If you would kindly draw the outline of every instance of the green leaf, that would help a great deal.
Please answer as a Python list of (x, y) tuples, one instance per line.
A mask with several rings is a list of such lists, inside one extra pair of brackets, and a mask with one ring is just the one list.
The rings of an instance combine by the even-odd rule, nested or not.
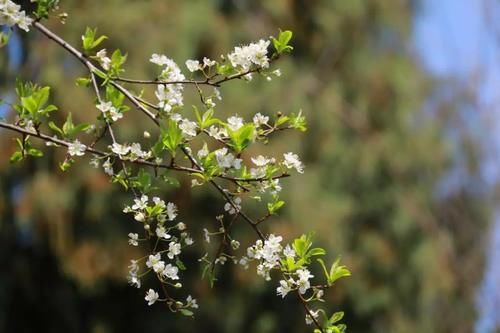
[(98, 46), (100, 44), (104, 41), (107, 37), (103, 35), (99, 37), (96, 40), (96, 37), (97, 29), (92, 29), (88, 27), (87, 27), (85, 32), (83, 36), (82, 37), (82, 45), (85, 52), (87, 53)]
[(351, 274), (347, 267), (343, 265), (339, 265), (340, 261), (340, 257), (335, 260), (335, 261), (332, 265), (330, 270), (329, 277), (329, 285), (333, 284), (336, 280), (341, 279), (339, 278), (350, 276)]
[(192, 317), (194, 313), (192, 311), (182, 308), (178, 310), (182, 313), (180, 314), (183, 314), (185, 316)]
[(133, 179), (133, 183), (132, 183), (135, 188), (141, 189), (144, 193), (148, 193), (152, 188), (152, 177), (150, 173), (145, 171), (142, 167), (138, 173), (136, 177)]
[(122, 93), (112, 85), (108, 84), (107, 86), (106, 84), (106, 100), (111, 102), (114, 107), (118, 109), (122, 107), (125, 97), (126, 96)]
[(60, 170), (64, 172), (68, 170), (74, 163), (75, 161), (72, 159), (66, 159), (61, 163), (59, 164)]
[(278, 200), (267, 204), (267, 206), (269, 214), (274, 215), (280, 209), (285, 205), (285, 202), (281, 200)]
[(43, 152), (40, 150), (35, 148), (31, 148), (27, 150), (28, 155), (36, 157), (41, 157), (43, 156)]
[(272, 38), (273, 45), (276, 50), (277, 53), (279, 54), (293, 50), (293, 47), (289, 45), (290, 40), (292, 39), (293, 33), (289, 30), (281, 31), (281, 29), (277, 39), (276, 38)]
[(330, 278), (330, 275), (323, 260), (319, 258), (319, 259), (316, 260), (320, 263), (320, 264), (323, 270), (325, 277), (327, 281), (328, 282)]
[(178, 258), (176, 258), (176, 262), (175, 263), (177, 267), (181, 270), (186, 270), (186, 268), (183, 262)]
[(36, 1), (37, 5), (36, 9), (33, 14), (38, 19), (48, 18), (49, 16), (49, 12), (52, 10), (56, 9), (59, 3), (59, 0), (38, 0)]
[(334, 324), (339, 321), (344, 317), (344, 312), (335, 312), (330, 318), (328, 321), (328, 324)]
[(234, 71), (233, 67), (229, 64), (226, 64), (222, 65), (217, 65), (217, 72), (219, 75), (223, 75), (227, 76), (234, 72)]
[(35, 115), (38, 110), (38, 106), (36, 100), (31, 96), (28, 97), (22, 97), (21, 100), (21, 106), (27, 110), (29, 114), (34, 115)]
[(1, 48), (7, 44), (9, 42), (12, 32), (10, 29), (8, 32), (2, 31), (4, 32), (0, 32), (0, 48)]
[(69, 136), (72, 131), (73, 131), (74, 127), (74, 125), (72, 121), (72, 116), (71, 112), (69, 112), (65, 122), (63, 125), (62, 129), (65, 136)]
[(93, 48), (94, 48), (98, 46), (100, 44), (106, 39), (108, 38), (107, 36), (103, 35), (99, 37), (94, 41), (93, 40), (92, 47)]
[(183, 138), (182, 136), (182, 132), (179, 128), (177, 122), (173, 121), (174, 120), (169, 119), (168, 124), (168, 128), (163, 130), (161, 135), (163, 144), (166, 149), (174, 156), (178, 147), (182, 142)]
[(76, 85), (79, 86), (87, 86), (91, 83), (91, 79), (83, 77), (81, 77), (76, 79)]
[(326, 251), (324, 249), (320, 248), (313, 248), (308, 252), (308, 256), (322, 256), (326, 254)]
[(82, 132), (87, 131), (90, 127), (90, 125), (85, 123), (81, 123), (83, 124), (79, 124), (74, 127), (72, 135)]
[(281, 115), (282, 116), (278, 116), (275, 122), (275, 126), (277, 127), (284, 124), (290, 120), (291, 119), (287, 116)]
[(307, 129), (307, 125), (306, 120), (304, 116), (302, 116), (302, 111), (301, 109), (297, 115), (293, 114), (290, 117), (290, 125), (291, 127), (300, 131), (305, 132)]
[(24, 157), (22, 151), (16, 151), (11, 155), (10, 160), (11, 163), (16, 163), (22, 160), (23, 160)]
[(111, 58), (111, 62), (110, 66), (111, 68), (111, 72), (113, 75), (117, 75), (124, 71), (121, 67), (122, 67), (125, 62), (126, 62), (127, 56), (126, 54), (122, 54), (120, 50), (118, 49), (112, 53)]
[(304, 235), (303, 235), (299, 238), (294, 240), (293, 246), (294, 250), (299, 257), (303, 257), (305, 255), (306, 251), (306, 243), (304, 237)]
[(237, 154), (241, 152), (248, 147), (250, 143), (254, 140), (256, 132), (254, 124), (249, 123), (244, 125), (235, 131), (231, 130), (227, 125), (226, 128), (230, 139), (229, 146), (234, 149)]
[(59, 128), (57, 126), (54, 122), (50, 121), (48, 124), (49, 128), (51, 129), (62, 136), (64, 136), (64, 132)]

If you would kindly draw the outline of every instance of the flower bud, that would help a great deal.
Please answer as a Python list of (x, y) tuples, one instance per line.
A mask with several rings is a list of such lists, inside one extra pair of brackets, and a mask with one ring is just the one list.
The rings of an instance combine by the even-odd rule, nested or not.
[(145, 216), (142, 212), (138, 212), (140, 213), (135, 214), (134, 219), (139, 222), (144, 222), (145, 220)]

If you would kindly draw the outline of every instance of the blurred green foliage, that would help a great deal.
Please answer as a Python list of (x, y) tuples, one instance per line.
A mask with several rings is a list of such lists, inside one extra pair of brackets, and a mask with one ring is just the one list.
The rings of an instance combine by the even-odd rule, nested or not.
[[(128, 54), (127, 76), (139, 78), (154, 78), (153, 67), (146, 63), (152, 53), (164, 53), (182, 64), (186, 58), (216, 57), (231, 50), (234, 45), (269, 36), (280, 28), (294, 31), (292, 56), (278, 62), (283, 78), (223, 86), (223, 100), (216, 109), (219, 115), (289, 112), (304, 110), (310, 130), (302, 135), (286, 133), (258, 151), (264, 154), (297, 150), (306, 162), (306, 174), (283, 181), (287, 203), (280, 216), (268, 222), (268, 231), (282, 234), (289, 239), (312, 229), (327, 252), (341, 255), (353, 276), (338, 283), (328, 297), (332, 311), (344, 310), (349, 332), (470, 332), (474, 320), (473, 293), (481, 274), (481, 237), (489, 212), (481, 195), (460, 187), (440, 196), (437, 187), (452, 165), (454, 154), (468, 154), (470, 150), (453, 149), (445, 130), (453, 120), (453, 111), (445, 116), (421, 112), (435, 85), (410, 55), (412, 18), (418, 4), (397, 0), (279, 0), (147, 1), (119, 0), (99, 1), (67, 0), (60, 5), (70, 15), (65, 26), (52, 19), (48, 26), (74, 45), (79, 45), (87, 25), (110, 37), (101, 44), (110, 50), (119, 48)], [(196, 269), (186, 272), (201, 309), (194, 320), (179, 318), (159, 306), (147, 308), (142, 291), (125, 286), (127, 260), (140, 255), (127, 246), (126, 234), (137, 225), (120, 211), (132, 198), (89, 166), (76, 164), (67, 174), (57, 170), (65, 152), (49, 150), (42, 159), (29, 159), (18, 166), (10, 166), (8, 158), (16, 147), (11, 133), (0, 132), (0, 196), (0, 332), (45, 332), (306, 332), (302, 310), (293, 300), (275, 296), (277, 282), (265, 283), (251, 271), (225, 265), (213, 290)], [(90, 122), (95, 114), (91, 92), (73, 83), (85, 70), (63, 50), (36, 32), (23, 36), (23, 66), (17, 71), (9, 70), (7, 52), (0, 50), (0, 89), (13, 89), (16, 76), (51, 86), (57, 108), (72, 113), (75, 123)], [(200, 229), (191, 231), (201, 245), (203, 226), (214, 226), (214, 216), (221, 212), (222, 200), (210, 190), (190, 190), (188, 180), (182, 179), (180, 188), (165, 187), (164, 197), (179, 204), (181, 218)], [(139, 141), (148, 124), (133, 112), (129, 112), (118, 134), (129, 141)], [(244, 246), (253, 240), (244, 224), (237, 230)], [(186, 261), (194, 263), (204, 253), (189, 253)], [(54, 111), (55, 123), (62, 124), (66, 118)], [(194, 104), (196, 91), (187, 89)]]

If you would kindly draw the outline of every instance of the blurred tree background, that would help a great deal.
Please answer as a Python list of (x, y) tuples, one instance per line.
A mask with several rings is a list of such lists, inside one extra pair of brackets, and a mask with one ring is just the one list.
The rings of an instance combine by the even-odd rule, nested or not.
[[(468, 185), (476, 179), (481, 155), (477, 139), (462, 130), (457, 140), (449, 131), (459, 129), (461, 100), (435, 101), (432, 96), (441, 83), (426, 74), (411, 53), (412, 22), (419, 9), (419, 1), (385, 0), (275, 0), (149, 1), (115, 0), (104, 1), (66, 0), (60, 5), (70, 15), (66, 26), (54, 20), (48, 26), (76, 46), (86, 26), (95, 27), (111, 38), (105, 43), (108, 50), (118, 48), (128, 53), (127, 76), (153, 79), (154, 73), (147, 62), (152, 53), (164, 53), (182, 65), (186, 58), (217, 57), (239, 44), (276, 34), (279, 27), (293, 30), (294, 55), (278, 62), (284, 76), (273, 81), (239, 82), (222, 88), (223, 99), (218, 106), (218, 114), (247, 116), (258, 113), (295, 112), (302, 108), (310, 125), (305, 135), (288, 132), (258, 152), (271, 154), (290, 150), (299, 152), (307, 166), (305, 175), (283, 180), (287, 205), (280, 217), (269, 222), (267, 231), (280, 233), (289, 239), (313, 229), (320, 244), (341, 256), (354, 275), (340, 282), (327, 298), (332, 311), (345, 310), (348, 332), (471, 332), (475, 321), (474, 294), (482, 275), (485, 231), (492, 212), (484, 192)], [(11, 133), (1, 132), (0, 148), (0, 332), (259, 332), (307, 332), (301, 307), (291, 299), (282, 300), (274, 294), (277, 282), (265, 283), (253, 272), (226, 264), (213, 290), (195, 268), (185, 272), (201, 308), (194, 320), (180, 318), (159, 306), (147, 307), (143, 293), (126, 285), (125, 276), (129, 260), (141, 254), (127, 245), (126, 235), (137, 225), (120, 211), (132, 198), (87, 164), (76, 165), (67, 173), (60, 172), (57, 165), (65, 152), (48, 150), (45, 157), (13, 166), (7, 161), (15, 146)], [(63, 50), (36, 32), (21, 35), (22, 58), (4, 48), (0, 50), (0, 90), (7, 96), (17, 76), (54, 87), (55, 105), (72, 112), (77, 121), (91, 121), (95, 114), (92, 93), (74, 85), (74, 78), (85, 70)], [(220, 213), (223, 202), (214, 191), (191, 189), (186, 178), (179, 188), (164, 188), (164, 199), (178, 203), (181, 218), (200, 229), (191, 230), (197, 243), (202, 244), (202, 227), (215, 225), (214, 216)], [(443, 191), (443, 180), (454, 167), (457, 156), (466, 161), (468, 182), (452, 191)], [(144, 120), (129, 112), (118, 134), (129, 141), (141, 141)], [(244, 246), (250, 244), (252, 236), (243, 224), (238, 232)], [(186, 261), (195, 262), (203, 253), (190, 252)], [(433, 112), (425, 112), (429, 100), (434, 102)], [(195, 104), (195, 91), (186, 91)]]

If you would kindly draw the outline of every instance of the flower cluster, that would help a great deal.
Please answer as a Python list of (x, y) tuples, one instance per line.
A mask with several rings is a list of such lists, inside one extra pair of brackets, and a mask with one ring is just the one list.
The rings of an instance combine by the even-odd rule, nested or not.
[(280, 264), (280, 260), (283, 250), (281, 243), (283, 237), (272, 234), (263, 242), (261, 239), (257, 240), (255, 244), (247, 249), (247, 256), (243, 256), (240, 260), (240, 262), (244, 267), (248, 267), (248, 262), (254, 260), (260, 261), (257, 267), (257, 275), (264, 277), (267, 281), (271, 280), (270, 273), (273, 269), (279, 268)]
[(34, 20), (27, 16), (25, 12), (21, 10), (21, 6), (17, 4), (10, 0), (0, 0), (0, 26), (5, 25), (10, 27), (16, 25), (22, 30), (29, 31), (29, 27)]
[(119, 156), (123, 160), (127, 160), (134, 161), (138, 159), (148, 159), (152, 156), (150, 151), (143, 151), (141, 145), (138, 143), (133, 143), (129, 145), (121, 144), (115, 142), (109, 147), (113, 153)]
[[(143, 223), (145, 231), (145, 238), (141, 239), (137, 233), (129, 233), (129, 244), (132, 246), (138, 246), (140, 241), (149, 241), (152, 237), (157, 239), (155, 247), (152, 249), (152, 253), (145, 257), (137, 260), (132, 260), (129, 269), (128, 279), (130, 284), (138, 288), (141, 288), (141, 277), (150, 272), (154, 272), (161, 283), (178, 288), (182, 287), (182, 284), (178, 282), (179, 278), (179, 272), (183, 265), (179, 258), (182, 252), (183, 247), (188, 246), (193, 244), (193, 240), (185, 230), (186, 226), (181, 222), (175, 224), (167, 225), (167, 223), (175, 220), (177, 216), (177, 207), (172, 202), (166, 203), (158, 197), (153, 197), (151, 201), (147, 195), (141, 195), (141, 197), (134, 199), (134, 203), (130, 206), (126, 206), (123, 211), (126, 213), (132, 213), (136, 221)], [(154, 304), (159, 298), (158, 293), (151, 288), (147, 293), (145, 298), (148, 302), (148, 306)], [(146, 272), (140, 273), (141, 267), (140, 262), (145, 259)], [(181, 233), (178, 235), (174, 234), (177, 232)], [(164, 249), (160, 249), (163, 244)]]
[(102, 102), (96, 105), (96, 107), (101, 111), (103, 115), (108, 121), (112, 121), (115, 122), (123, 117), (123, 115), (118, 109), (113, 106), (112, 102)]
[[(270, 80), (270, 75), (281, 76), (280, 70), (267, 71), (271, 61), (292, 48), (288, 44), (292, 36), (291, 31), (281, 31), (278, 39), (272, 38), (275, 53), (268, 55), (269, 39), (237, 47), (219, 62), (206, 58), (201, 61), (188, 59), (185, 64), (189, 72), (204, 75), (205, 81), (186, 80), (178, 65), (165, 55), (153, 54), (149, 61), (161, 68), (160, 74), (153, 80), (136, 80), (122, 77), (127, 55), (116, 49), (109, 57), (105, 48), (93, 53), (107, 37), (96, 35), (97, 29), (87, 28), (82, 38), (83, 52), (75, 52), (69, 44), (58, 39), (37, 24), (37, 28), (86, 65), (89, 75), (76, 80), (84, 85), (94, 82), (98, 113), (94, 124), (74, 124), (70, 113), (60, 128), (51, 120), (46, 124), (56, 134), (52, 136), (40, 131), (44, 122), (58, 107), (48, 104), (50, 88), (20, 83), (17, 90), (20, 103), (13, 106), (20, 120), (14, 125), (0, 122), (0, 126), (23, 133), (23, 140), (18, 140), (18, 150), (11, 156), (11, 161), (18, 162), (28, 155), (38, 157), (44, 154), (31, 144), (30, 137), (44, 139), (49, 145), (67, 148), (67, 154), (60, 168), (66, 171), (74, 162), (73, 157), (82, 156), (88, 151), (93, 154), (90, 164), (97, 168), (102, 162), (102, 168), (114, 183), (118, 183), (134, 193), (133, 203), (123, 209), (124, 213), (129, 214), (141, 225), (140, 232), (128, 232), (128, 244), (133, 247), (144, 245), (145, 255), (130, 261), (127, 279), (131, 285), (141, 289), (145, 275), (154, 275), (161, 285), (161, 292), (148, 287), (144, 298), (149, 306), (162, 301), (173, 311), (192, 316), (191, 310), (199, 307), (197, 301), (189, 295), (182, 301), (172, 297), (167, 288), (182, 289), (181, 272), (186, 268), (181, 258), (184, 249), (194, 243), (184, 223), (176, 222), (178, 210), (175, 204), (148, 194), (161, 188), (158, 183), (175, 184), (177, 180), (163, 171), (184, 172), (193, 177), (192, 186), (210, 184), (224, 196), (224, 214), (218, 215), (219, 228), (213, 232), (203, 229), (205, 242), (220, 239), (219, 250), (212, 259), (207, 252), (199, 261), (206, 264), (203, 275), (209, 277), (212, 284), (215, 280), (214, 267), (230, 262), (238, 263), (237, 256), (227, 252), (240, 250), (240, 242), (232, 238), (231, 226), (239, 217), (247, 223), (259, 238), (238, 262), (247, 269), (251, 261), (257, 263), (257, 274), (270, 281), (272, 270), (281, 275), (276, 291), (278, 296), (284, 297), (294, 291), (306, 308), (306, 323), (314, 323), (318, 329), (327, 332), (339, 327), (334, 325), (339, 315), (324, 319), (320, 326), (318, 316), (325, 311), (310, 309), (308, 303), (323, 300), (323, 290), (332, 285), (338, 278), (349, 275), (349, 271), (336, 260), (328, 271), (322, 259), (312, 261), (312, 257), (326, 255), (322, 248), (312, 248), (311, 237), (303, 235), (290, 245), (282, 245), (283, 237), (272, 234), (264, 238), (261, 223), (278, 212), (285, 203), (277, 196), (281, 190), (280, 179), (288, 176), (291, 169), (303, 174), (304, 166), (297, 154), (290, 152), (283, 154), (283, 159), (261, 155), (248, 156), (248, 148), (258, 141), (266, 144), (273, 133), (289, 129), (307, 130), (305, 119), (300, 113), (287, 116), (279, 112), (274, 116), (257, 113), (248, 121), (236, 114), (224, 120), (216, 117), (214, 100), (222, 98), (218, 89), (223, 83), (240, 78), (250, 80), (253, 72)], [(143, 112), (158, 126), (158, 131), (141, 131), (144, 138), (155, 142), (146, 150), (137, 142), (118, 141), (113, 131), (117, 121), (123, 118), (131, 106)], [(0, 24), (17, 25), (26, 31), (32, 20), (11, 0), (0, 0)], [(195, 87), (205, 110), (201, 113), (193, 104), (196, 120), (182, 115), (184, 85)], [(254, 219), (242, 207), (242, 195), (257, 202), (264, 201), (267, 209), (260, 219)], [(148, 94), (140, 94), (128, 89), (128, 84), (154, 84), (157, 104), (148, 100)], [(312, 285), (311, 262), (321, 263), (327, 281), (319, 285)], [(41, 8), (47, 12), (55, 7), (40, 0), (36, 15), (37, 19), (46, 17)], [(194, 153), (193, 147), (200, 135), (207, 135), (211, 142), (202, 142), (203, 146)], [(81, 138), (82, 133), (95, 134), (94, 141), (88, 143)], [(206, 87), (213, 89), (213, 93), (206, 93)], [(110, 143), (102, 143), (108, 135)]]
[(68, 144), (68, 154), (71, 156), (82, 156), (84, 155), (87, 148), (86, 145), (82, 144), (79, 140), (75, 140), (74, 142)]
[(262, 39), (256, 43), (252, 43), (239, 47), (235, 47), (232, 53), (228, 54), (227, 56), (231, 63), (233, 67), (237, 69), (241, 72), (247, 72), (251, 69), (252, 65), (256, 65), (262, 68), (269, 68), (269, 59), (267, 55), (267, 49), (271, 41)]
[(204, 56), (202, 64), (198, 60), (194, 60), (188, 59), (185, 63), (186, 66), (190, 72), (194, 72), (199, 70), (203, 70), (212, 66), (216, 65), (216, 61), (210, 59)]
[(99, 62), (103, 69), (108, 70), (110, 69), (111, 65), (111, 59), (107, 56), (107, 52), (106, 49), (101, 49), (101, 50), (97, 52), (95, 57), (98, 62)]
[[(168, 113), (176, 106), (183, 107), (183, 94), (182, 96), (183, 86), (181, 83), (176, 83), (174, 84), (158, 85), (155, 94), (159, 101), (158, 107), (159, 107), (164, 111)], [(163, 67), (161, 74), (159, 75), (159, 79), (167, 82), (181, 82), (185, 80), (185, 76), (181, 72), (179, 66), (171, 59), (164, 55), (153, 54), (149, 61), (159, 66)]]

